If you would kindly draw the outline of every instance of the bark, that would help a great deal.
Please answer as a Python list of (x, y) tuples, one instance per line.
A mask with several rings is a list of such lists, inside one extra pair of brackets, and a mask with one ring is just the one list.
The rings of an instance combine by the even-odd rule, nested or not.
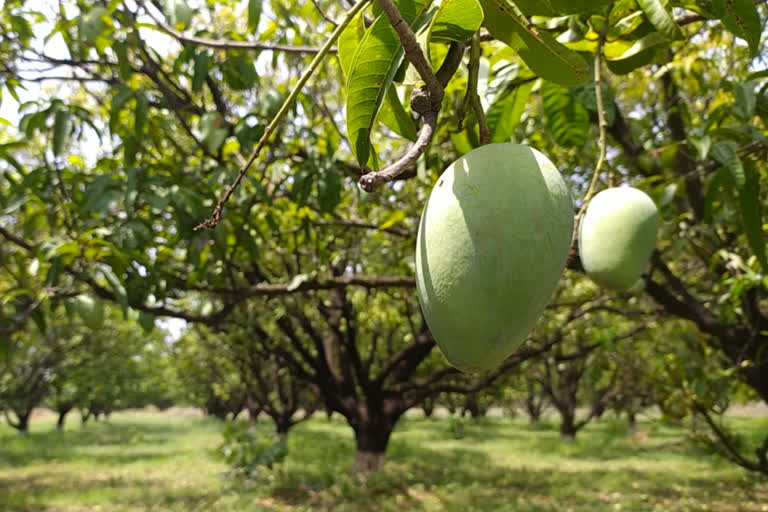
[(630, 434), (636, 433), (637, 429), (636, 415), (634, 412), (630, 412), (629, 414), (628, 412), (628, 430)]
[(31, 407), (30, 409), (19, 411), (13, 411), (17, 418), (14, 422), (6, 411), (5, 413), (6, 419), (9, 425), (18, 431), (22, 435), (27, 435), (29, 431), (29, 421), (32, 411)]
[(58, 411), (58, 417), (56, 426), (56, 430), (59, 432), (63, 432), (64, 428), (65, 420), (66, 416), (71, 410), (71, 408), (65, 408), (67, 409), (62, 409)]
[(566, 414), (562, 416), (560, 427), (561, 440), (564, 442), (574, 442), (579, 429), (575, 422), (574, 416)]
[(355, 455), (355, 461), (352, 470), (354, 474), (363, 477), (378, 470), (382, 467), (384, 459), (384, 452), (371, 452), (357, 451)]
[(275, 423), (276, 431), (279, 435), (286, 435), (294, 424), (291, 417), (278, 417), (273, 419)]
[(353, 426), (355, 432), (356, 450), (355, 462), (352, 469), (353, 473), (363, 476), (367, 474), (379, 470), (383, 464), (384, 458), (387, 447), (394, 425), (395, 421), (388, 421), (385, 419), (382, 421), (365, 421), (356, 426)]

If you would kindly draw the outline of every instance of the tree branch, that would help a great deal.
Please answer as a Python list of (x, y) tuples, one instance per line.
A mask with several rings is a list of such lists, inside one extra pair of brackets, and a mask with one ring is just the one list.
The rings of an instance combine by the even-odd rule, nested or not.
[[(301, 54), (316, 54), (320, 52), (319, 48), (278, 44), (256, 42), (201, 38), (194, 36), (188, 36), (176, 30), (153, 14), (142, 1), (141, 3), (145, 11), (158, 27), (163, 31), (180, 42), (186, 44), (193, 44), (218, 49), (225, 49), (268, 51)], [(334, 53), (338, 50), (334, 48), (330, 48), (327, 53)]]

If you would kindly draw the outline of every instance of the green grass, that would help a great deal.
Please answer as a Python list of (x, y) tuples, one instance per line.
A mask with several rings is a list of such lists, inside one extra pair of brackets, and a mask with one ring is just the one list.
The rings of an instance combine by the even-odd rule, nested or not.
[[(649, 423), (639, 425), (649, 436), (628, 437), (622, 425), (607, 421), (589, 426), (574, 444), (562, 444), (553, 424), (533, 429), (520, 420), (486, 419), (478, 423), (466, 421), (464, 439), (453, 438), (448, 419), (410, 419), (402, 421), (391, 441), (385, 469), (362, 483), (347, 473), (355, 450), (350, 429), (340, 420), (316, 419), (296, 427), (289, 438), (289, 457), (282, 466), (249, 483), (235, 482), (220, 477), (227, 468), (211, 454), (219, 441), (220, 424), (213, 420), (145, 412), (126, 412), (114, 415), (109, 423), (92, 424), (83, 429), (74, 423), (65, 433), (52, 432), (52, 419), (38, 419), (26, 439), (0, 424), (0, 512), (54, 511), (263, 511), (275, 510), (402, 511), (407, 510), (462, 511), (489, 510), (532, 511), (768, 511), (768, 483), (742, 471), (719, 458), (686, 442), (683, 429)], [(739, 427), (756, 433), (768, 430), (766, 419), (739, 419)], [(267, 432), (271, 425), (265, 421), (259, 426)]]

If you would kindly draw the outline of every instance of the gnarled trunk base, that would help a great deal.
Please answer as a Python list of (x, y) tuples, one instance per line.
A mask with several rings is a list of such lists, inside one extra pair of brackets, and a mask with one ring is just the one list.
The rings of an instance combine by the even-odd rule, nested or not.
[(352, 473), (359, 477), (364, 478), (371, 473), (379, 470), (383, 466), (384, 458), (384, 452), (375, 452), (357, 451), (355, 455), (355, 460), (352, 469)]

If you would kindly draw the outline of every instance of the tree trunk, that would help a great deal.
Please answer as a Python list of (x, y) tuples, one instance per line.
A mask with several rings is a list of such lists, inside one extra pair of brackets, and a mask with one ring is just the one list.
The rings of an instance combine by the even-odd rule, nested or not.
[(81, 412), (81, 427), (84, 427), (87, 423), (91, 416), (91, 412), (89, 411), (84, 413)]
[(56, 430), (59, 432), (63, 432), (64, 428), (65, 421), (66, 415), (70, 412), (71, 408), (66, 408), (58, 411), (58, 418), (56, 426)]
[(572, 442), (575, 440), (578, 428), (575, 422), (575, 415), (568, 411), (564, 413), (561, 410), (561, 419), (560, 428), (561, 440), (564, 442)]
[(32, 409), (20, 411), (13, 411), (17, 417), (17, 421), (13, 422), (7, 412), (5, 414), (8, 424), (19, 432), (20, 435), (26, 436), (29, 431), (29, 419), (31, 415)]
[(630, 434), (634, 434), (637, 430), (636, 413), (634, 412), (629, 412), (628, 415), (628, 431)]
[(277, 434), (282, 436), (286, 436), (293, 424), (292, 420), (291, 422), (291, 417), (277, 417), (273, 418), (275, 425)]
[(356, 452), (355, 461), (352, 470), (356, 475), (364, 476), (381, 468), (389, 439), (391, 435), (394, 422), (383, 420), (381, 421), (371, 421), (363, 422), (355, 428)]

